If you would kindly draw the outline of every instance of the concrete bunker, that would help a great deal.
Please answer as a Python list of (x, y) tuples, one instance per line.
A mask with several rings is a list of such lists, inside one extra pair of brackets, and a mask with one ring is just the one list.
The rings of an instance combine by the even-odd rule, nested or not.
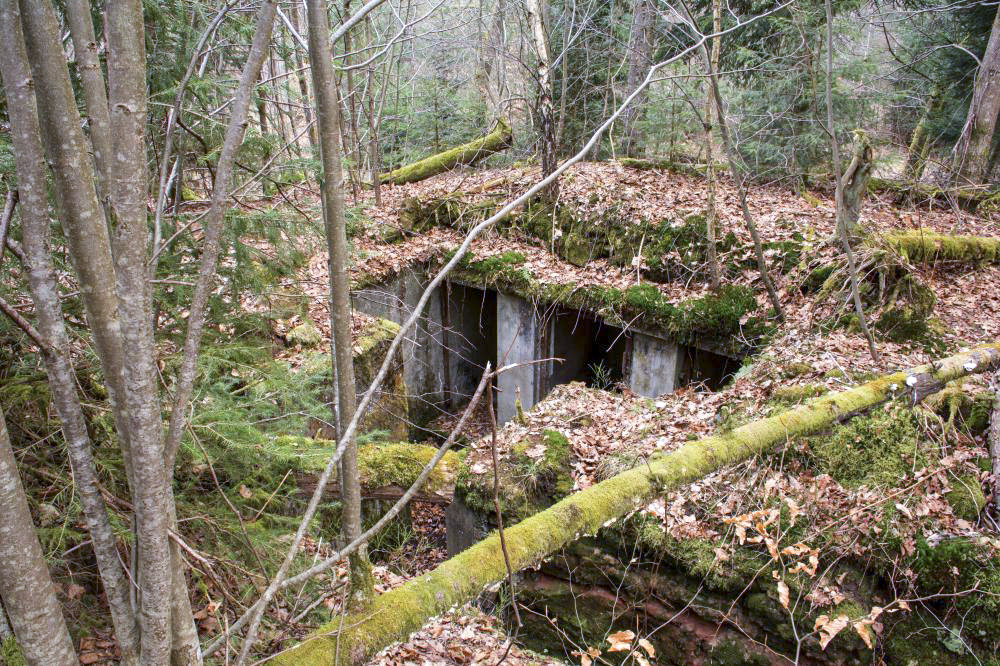
[[(530, 408), (557, 385), (579, 380), (600, 389), (626, 388), (646, 397), (654, 397), (697, 382), (715, 390), (738, 369), (741, 361), (698, 346), (678, 344), (665, 333), (611, 325), (597, 313), (556, 304), (533, 301), (492, 288), (450, 280), (434, 291), (415, 329), (411, 331), (402, 348), (405, 382), (409, 393), (411, 417), (417, 425), (459, 407), (472, 394), (488, 361), (494, 367), (519, 364), (497, 377), (496, 411), (500, 424), (516, 416), (518, 400), (524, 410)], [(360, 311), (401, 323), (410, 316), (429, 278), (418, 269), (408, 269), (381, 283), (353, 291), (353, 305)]]

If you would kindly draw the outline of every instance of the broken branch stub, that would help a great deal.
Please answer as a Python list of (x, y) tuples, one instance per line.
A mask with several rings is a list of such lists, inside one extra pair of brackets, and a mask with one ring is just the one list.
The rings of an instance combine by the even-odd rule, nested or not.
[[(511, 568), (516, 571), (536, 565), (552, 553), (584, 535), (592, 534), (665, 491), (698, 479), (718, 469), (746, 459), (792, 437), (819, 431), (845, 415), (853, 414), (906, 394), (907, 378), (927, 374), (943, 386), (947, 382), (972, 373), (981, 373), (1000, 366), (1000, 341), (935, 363), (891, 374), (849, 390), (822, 397), (796, 408), (740, 427), (733, 431), (692, 442), (673, 452), (650, 458), (647, 464), (631, 469), (575, 494), (505, 530), (505, 537)], [(430, 618), (476, 598), (483, 589), (506, 578), (507, 570), (499, 538), (496, 533), (410, 582), (377, 597), (370, 611), (331, 622), (299, 645), (273, 658), (274, 664), (360, 664), (387, 645), (407, 638)]]
[(483, 137), (457, 147), (401, 167), (389, 173), (380, 175), (381, 182), (396, 185), (420, 181), (461, 165), (471, 165), (493, 154), (506, 149), (511, 145), (512, 136), (511, 127), (506, 120), (500, 119), (493, 131)]

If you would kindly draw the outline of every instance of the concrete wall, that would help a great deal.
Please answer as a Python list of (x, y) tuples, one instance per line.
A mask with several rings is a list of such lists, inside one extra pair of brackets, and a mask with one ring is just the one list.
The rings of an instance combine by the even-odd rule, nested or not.
[[(496, 412), (499, 424), (515, 417), (517, 398), (527, 411), (555, 385), (578, 379), (597, 355), (597, 345), (614, 347), (604, 360), (616, 368), (623, 364), (626, 383), (638, 394), (652, 398), (673, 391), (681, 384), (682, 374), (701, 374), (703, 370), (685, 361), (685, 349), (659, 337), (633, 331), (620, 338), (614, 334), (621, 331), (603, 325), (591, 315), (558, 308), (544, 318), (534, 304), (514, 296), (453, 283), (450, 290), (437, 289), (415, 329), (411, 331), (401, 349), (404, 379), (410, 396), (410, 414), (417, 423), (429, 421), (443, 409), (458, 407), (477, 385), (482, 368), (488, 360), (497, 367), (512, 363), (522, 363), (555, 356), (566, 358), (565, 364), (532, 363), (504, 373), (497, 378)], [(412, 312), (428, 280), (420, 270), (410, 269), (382, 284), (355, 291), (352, 295), (354, 308), (401, 324)], [(631, 336), (631, 354), (624, 353), (624, 340)]]
[[(410, 397), (410, 414), (416, 422), (428, 420), (436, 415), (445, 399), (445, 386), (440, 298), (438, 290), (431, 298), (415, 328), (411, 330), (400, 350), (403, 361), (404, 378)], [(409, 269), (384, 283), (351, 292), (354, 309), (368, 314), (385, 318), (400, 324), (404, 322), (414, 310), (428, 280), (423, 271)]]
[[(497, 293), (496, 336), (496, 356), (498, 367), (508, 364), (531, 361), (547, 357), (542, 351), (543, 338), (539, 318), (533, 304), (515, 296)], [(540, 399), (540, 382), (544, 364), (531, 364), (502, 373), (497, 379), (496, 414), (499, 423), (503, 423), (516, 416), (516, 402), (519, 397), (523, 409), (527, 410)]]
[(651, 336), (640, 333), (632, 333), (632, 355), (629, 382), (630, 389), (643, 396), (653, 397), (671, 392), (677, 388), (682, 364), (680, 349), (676, 344)]

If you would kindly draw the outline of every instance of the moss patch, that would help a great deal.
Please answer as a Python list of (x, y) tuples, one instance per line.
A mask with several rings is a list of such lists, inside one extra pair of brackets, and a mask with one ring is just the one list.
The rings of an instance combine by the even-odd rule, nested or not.
[[(544, 509), (572, 492), (573, 488), (571, 447), (566, 437), (555, 430), (546, 430), (540, 435), (532, 435), (517, 443), (514, 448), (500, 459), (500, 503), (505, 519), (519, 520)], [(492, 472), (481, 474), (473, 474), (466, 463), (459, 472), (456, 491), (469, 508), (489, 517), (494, 512)]]

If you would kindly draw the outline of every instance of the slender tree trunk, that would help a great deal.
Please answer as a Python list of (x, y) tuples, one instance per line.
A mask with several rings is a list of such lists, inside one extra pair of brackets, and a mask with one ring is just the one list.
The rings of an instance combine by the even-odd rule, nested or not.
[[(165, 447), (164, 466), (168, 479), (172, 474), (176, 455), (184, 429), (186, 411), (197, 373), (197, 359), (203, 332), (208, 300), (214, 287), (222, 230), (229, 194), (229, 186), (237, 154), (244, 138), (254, 89), (268, 51), (273, 27), (276, 4), (274, 0), (265, 0), (259, 9), (255, 36), (234, 98), (230, 120), (217, 167), (209, 212), (203, 227), (205, 234), (198, 277), (188, 319), (188, 327)], [(172, 596), (177, 604), (172, 620), (175, 647), (172, 659), (175, 666), (190, 663), (200, 663), (196, 629), (191, 618), (190, 610), (185, 611), (182, 602), (187, 599), (187, 586), (183, 574), (183, 560), (173, 543), (171, 556), (174, 572)]]
[(153, 334), (151, 286), (146, 262), (149, 237), (147, 210), (146, 120), (147, 116), (146, 61), (141, 0), (120, 0), (107, 7), (109, 103), (111, 114), (113, 161), (111, 191), (112, 224), (119, 310), (125, 363), (125, 397), (131, 422), (130, 435), (133, 456), (134, 500), (139, 557), (140, 607), (142, 622), (142, 663), (161, 665), (171, 661), (172, 643), (171, 613), (176, 604), (190, 606), (173, 594), (173, 571), (168, 532), (171, 525), (172, 490), (167, 482)]
[[(338, 117), (340, 110), (337, 98), (329, 39), (326, 0), (309, 0), (309, 47), (323, 168), (322, 177), (323, 212), (327, 235), (331, 289), (330, 315), (334, 338), (334, 373), (336, 378), (338, 399), (337, 423), (341, 427), (353, 418), (356, 408), (356, 388), (353, 364), (347, 242)], [(342, 531), (345, 542), (350, 542), (361, 535), (361, 501), (356, 442), (351, 442), (341, 459), (342, 495), (343, 500)], [(359, 607), (367, 604), (373, 593), (373, 583), (366, 550), (362, 548), (350, 557), (353, 606)]]
[[(381, 189), (379, 147), (378, 141), (379, 129), (379, 120), (376, 116), (376, 91), (375, 68), (374, 63), (369, 63), (367, 70), (367, 88), (368, 92), (367, 99), (368, 104), (367, 109), (368, 127), (369, 131), (368, 152), (369, 169), (372, 183), (375, 205), (381, 207)], [(368, 44), (372, 45), (374, 41), (370, 17), (366, 17), (366, 31)]]
[[(350, 55), (352, 48), (351, 34), (347, 31), (344, 35), (344, 43), (345, 55), (344, 66), (347, 67), (345, 80), (346, 84), (346, 100), (345, 109), (348, 113), (349, 127), (351, 134), (350, 140), (345, 140), (345, 146), (350, 146), (348, 153), (351, 159), (348, 167), (354, 201), (356, 202), (360, 194), (359, 180), (361, 171), (362, 157), (364, 153), (361, 143), (359, 131), (357, 93), (353, 72), (350, 67), (354, 58)], [(344, 0), (344, 16), (350, 16), (350, 0)]]
[[(4, 516), (0, 524), (0, 596), (9, 615), (11, 624), (22, 652), (29, 666), (77, 666), (78, 661), (33, 524), (26, 496), (17, 470), (2, 411), (0, 411), (0, 515)], [(5, 14), (11, 10), (12, 0), (4, 0), (2, 10)]]
[(119, 557), (114, 533), (98, 485), (91, 443), (75, 386), (75, 377), (69, 355), (69, 341), (64, 327), (54, 269), (48, 247), (49, 221), (45, 168), (35, 97), (19, 22), (8, 4), (0, 18), (0, 67), (7, 96), (22, 214), (22, 246), (40, 332), (51, 346), (43, 351), (53, 400), (60, 418), (74, 477), (111, 613), (124, 664), (137, 664), (139, 653), (139, 631), (129, 600), (129, 583)]
[(185, 425), (185, 416), (197, 372), (197, 358), (203, 333), (208, 301), (215, 284), (215, 279), (223, 225), (229, 198), (229, 186), (238, 152), (244, 138), (255, 85), (259, 78), (270, 40), (275, 14), (276, 0), (265, 0), (259, 10), (255, 35), (234, 97), (230, 119), (216, 169), (216, 176), (209, 209), (203, 227), (205, 238), (202, 246), (198, 278), (189, 311), (187, 334), (185, 340), (181, 367), (178, 374), (168, 431), (166, 449), (166, 469), (172, 470)]
[(720, 132), (731, 173), (739, 188), (740, 202), (744, 219), (753, 241), (756, 259), (761, 278), (778, 319), (783, 321), (785, 317), (775, 286), (768, 271), (762, 243), (753, 217), (749, 209), (747, 201), (746, 183), (738, 162), (738, 158), (729, 132), (716, 71), (714, 70), (708, 48), (703, 46), (702, 51), (705, 64), (708, 69)]
[[(707, 236), (710, 285), (713, 290), (718, 290), (721, 285), (721, 273), (718, 259), (717, 240), (718, 214), (716, 204), (716, 175), (713, 150), (714, 136), (712, 119), (715, 114), (714, 90), (710, 79), (706, 86), (705, 123), (706, 127), (705, 135), (707, 162), (707, 175), (708, 193), (706, 205), (706, 232)], [(709, 75), (718, 70), (721, 47), (721, 37), (717, 36), (712, 39), (712, 44)], [(718, 33), (721, 29), (721, 13), (720, 0), (713, 0), (713, 32)]]
[(110, 120), (107, 92), (98, 54), (98, 47), (93, 25), (90, 4), (85, 0), (67, 0), (66, 11), (74, 46), (78, 70), (86, 102), (90, 138), (93, 149), (95, 165), (99, 178), (99, 197), (102, 202), (106, 202), (110, 190), (112, 157), (111, 153)]
[[(652, 47), (651, 34), (654, 16), (654, 12), (649, 0), (635, 0), (634, 4), (632, 28), (629, 43), (629, 65), (627, 79), (628, 93), (634, 91), (642, 81), (651, 63), (650, 52)], [(638, 156), (641, 133), (637, 125), (643, 114), (644, 95), (636, 98), (625, 112), (623, 122), (625, 130), (625, 143), (622, 151), (629, 157)]]
[(976, 76), (972, 98), (965, 125), (952, 153), (952, 183), (959, 186), (983, 184), (986, 180), (992, 144), (1000, 111), (1000, 11), (998, 11), (993, 24), (989, 41)]
[(870, 354), (876, 363), (879, 359), (872, 332), (868, 326), (858, 284), (857, 268), (851, 243), (851, 229), (845, 204), (844, 189), (844, 181), (841, 176), (841, 164), (838, 141), (834, 123), (832, 86), (833, 68), (832, 27), (833, 17), (831, 0), (825, 0), (827, 26), (826, 27), (826, 90), (827, 124), (832, 146), (834, 175), (836, 183), (835, 197), (837, 221), (837, 232), (847, 258), (853, 299), (861, 328), (868, 342)]
[(930, 144), (927, 136), (930, 119), (937, 109), (939, 96), (939, 90), (935, 87), (929, 97), (919, 120), (914, 129), (909, 146), (903, 176), (906, 181), (918, 182), (922, 177)]
[[(552, 173), (556, 167), (557, 147), (555, 143), (555, 135), (553, 93), (551, 70), (552, 59), (548, 29), (546, 24), (547, 0), (527, 0), (526, 5), (528, 12), (537, 64), (536, 72), (539, 95), (537, 112), (541, 165), (543, 178)], [(545, 192), (544, 197), (554, 202), (559, 189), (554, 182)]]
[[(307, 75), (304, 66), (304, 61), (301, 50), (293, 47), (292, 52), (294, 66), (297, 71), (297, 77), (303, 111), (304, 119), (308, 127), (308, 140), (311, 147), (315, 150), (318, 142), (316, 131), (313, 121), (313, 113)], [(289, 19), (297, 31), (301, 31), (304, 21), (298, 19), (304, 10), (300, 2), (294, 2), (289, 11)]]
[(129, 438), (129, 425), (124, 402), (124, 362), (116, 296), (114, 264), (111, 257), (108, 229), (94, 189), (95, 177), (93, 164), (87, 153), (85, 140), (80, 129), (80, 120), (59, 38), (59, 26), (51, 2), (25, 0), (21, 4), (24, 40), (33, 74), (43, 142), (53, 177), (54, 191), (69, 245), (70, 257), (80, 283), (89, 287), (80, 292), (106, 383), (130, 485), (134, 487), (133, 468)]

